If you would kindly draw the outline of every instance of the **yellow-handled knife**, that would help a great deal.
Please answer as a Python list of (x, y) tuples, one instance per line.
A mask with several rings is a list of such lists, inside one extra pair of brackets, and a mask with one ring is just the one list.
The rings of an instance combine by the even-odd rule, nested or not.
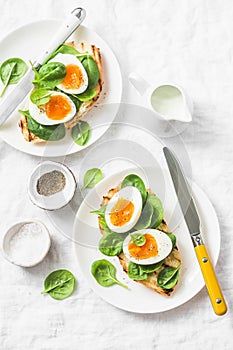
[(175, 189), (181, 209), (183, 213), (195, 250), (196, 255), (202, 272), (209, 295), (214, 311), (218, 315), (224, 315), (227, 311), (227, 307), (213, 267), (202, 239), (200, 232), (200, 222), (195, 206), (189, 186), (187, 181), (183, 173), (181, 166), (179, 162), (171, 151), (166, 147), (163, 148), (164, 153)]

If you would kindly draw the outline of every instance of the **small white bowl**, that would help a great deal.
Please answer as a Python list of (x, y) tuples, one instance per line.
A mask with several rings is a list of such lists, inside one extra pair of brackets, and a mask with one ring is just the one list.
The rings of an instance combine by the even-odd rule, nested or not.
[[(43, 209), (50, 210), (55, 210), (59, 209), (63, 207), (69, 203), (73, 197), (76, 189), (76, 181), (74, 176), (70, 169), (66, 166), (60, 163), (51, 161), (44, 161), (37, 166), (33, 171), (30, 177), (28, 185), (28, 191), (29, 197), (34, 204)], [(47, 196), (42, 195), (38, 193), (37, 188), (37, 184), (40, 177), (45, 174), (55, 170), (61, 172), (65, 177), (65, 182), (66, 180), (65, 187), (61, 191), (51, 195)]]
[[(9, 227), (5, 233), (3, 238), (2, 245), (3, 254), (6, 259), (10, 262), (16, 265), (23, 267), (30, 267), (34, 266), (38, 264), (44, 259), (48, 252), (50, 248), (51, 244), (51, 240), (49, 232), (44, 224), (37, 220), (25, 220), (27, 221), (18, 222)], [(34, 227), (30, 225), (34, 223)]]

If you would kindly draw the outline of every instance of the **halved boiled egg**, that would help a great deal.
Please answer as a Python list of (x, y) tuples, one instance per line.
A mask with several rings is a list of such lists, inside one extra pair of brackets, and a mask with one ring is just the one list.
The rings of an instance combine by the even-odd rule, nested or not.
[(111, 230), (115, 232), (122, 233), (126, 232), (130, 230), (134, 227), (138, 220), (140, 216), (142, 209), (142, 198), (140, 193), (138, 189), (132, 186), (128, 186), (123, 188), (116, 193), (115, 194), (108, 203), (105, 213), (105, 219), (108, 226)]
[(29, 111), (31, 116), (39, 123), (45, 125), (52, 125), (64, 123), (72, 119), (76, 113), (76, 108), (74, 103), (68, 96), (63, 93), (59, 92), (51, 92), (50, 100), (46, 104), (39, 106), (32, 103), (29, 99)]
[(133, 233), (143, 234), (146, 240), (144, 245), (139, 246), (132, 242), (130, 233), (125, 239), (123, 245), (123, 251), (127, 258), (131, 261), (137, 264), (146, 265), (153, 264), (159, 262), (167, 257), (170, 253), (172, 249), (172, 244), (171, 240), (167, 234), (161, 231), (153, 229), (147, 229), (143, 230), (140, 230)]
[(86, 90), (88, 86), (88, 77), (85, 69), (82, 64), (76, 56), (71, 54), (63, 54), (59, 53), (51, 60), (48, 62), (58, 62), (64, 64), (66, 68), (66, 75), (64, 79), (61, 83), (57, 85), (58, 88), (63, 91), (70, 94), (80, 94)]

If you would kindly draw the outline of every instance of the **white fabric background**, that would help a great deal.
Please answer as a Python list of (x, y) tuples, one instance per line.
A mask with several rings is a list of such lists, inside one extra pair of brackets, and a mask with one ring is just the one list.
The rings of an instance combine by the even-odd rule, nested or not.
[[(38, 217), (47, 224), (51, 232), (53, 243), (47, 258), (37, 267), (25, 270), (8, 263), (0, 256), (0, 348), (5, 350), (96, 349), (189, 349), (231, 349), (233, 343), (232, 339), (233, 239), (233, 193), (232, 189), (233, 167), (233, 2), (228, 0), (136, 0), (94, 0), (90, 1), (46, 0), (0, 0), (0, 36), (4, 37), (8, 32), (30, 21), (48, 18), (61, 18), (73, 8), (80, 5), (86, 8), (88, 16), (84, 24), (96, 30), (110, 45), (118, 58), (122, 71), (124, 83), (123, 101), (141, 104), (140, 97), (128, 82), (128, 74), (134, 70), (151, 82), (168, 81), (175, 82), (183, 86), (192, 97), (195, 103), (193, 123), (182, 135), (192, 163), (194, 181), (204, 189), (214, 205), (220, 222), (222, 243), (219, 261), (216, 270), (229, 307), (228, 313), (221, 318), (214, 315), (205, 288), (189, 302), (174, 310), (160, 314), (150, 315), (131, 314), (117, 309), (107, 304), (92, 292), (77, 269), (71, 242), (57, 232), (52, 226), (45, 213), (32, 205), (27, 197), (26, 184), (30, 172), (41, 159), (20, 153), (0, 140), (0, 210), (1, 236), (7, 222), (12, 222), (17, 218)], [(78, 289), (72, 297), (61, 302), (40, 295), (44, 278), (50, 271), (59, 268), (67, 268), (74, 272), (79, 284)], [(82, 159), (79, 154), (76, 159)]]

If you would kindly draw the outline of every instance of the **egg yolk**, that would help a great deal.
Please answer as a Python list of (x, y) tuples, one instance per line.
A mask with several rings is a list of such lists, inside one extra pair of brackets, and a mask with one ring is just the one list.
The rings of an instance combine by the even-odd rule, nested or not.
[(49, 102), (45, 105), (46, 113), (47, 117), (53, 120), (61, 120), (65, 118), (71, 111), (71, 106), (69, 102), (64, 96), (60, 95), (53, 95), (55, 96), (51, 96)]
[(139, 246), (135, 245), (132, 241), (129, 242), (128, 247), (129, 254), (134, 258), (139, 260), (146, 259), (148, 258), (157, 256), (158, 252), (158, 248), (156, 240), (153, 236), (149, 234), (145, 234), (146, 242), (143, 246)]
[(122, 198), (119, 198), (116, 204), (114, 205), (110, 214), (110, 220), (113, 225), (116, 226), (120, 227), (126, 224), (131, 218), (133, 214), (134, 210), (134, 205), (132, 202)]
[(66, 75), (64, 79), (61, 84), (65, 89), (78, 89), (84, 82), (84, 80), (83, 75), (81, 70), (77, 65), (73, 64), (70, 64), (66, 66)]

